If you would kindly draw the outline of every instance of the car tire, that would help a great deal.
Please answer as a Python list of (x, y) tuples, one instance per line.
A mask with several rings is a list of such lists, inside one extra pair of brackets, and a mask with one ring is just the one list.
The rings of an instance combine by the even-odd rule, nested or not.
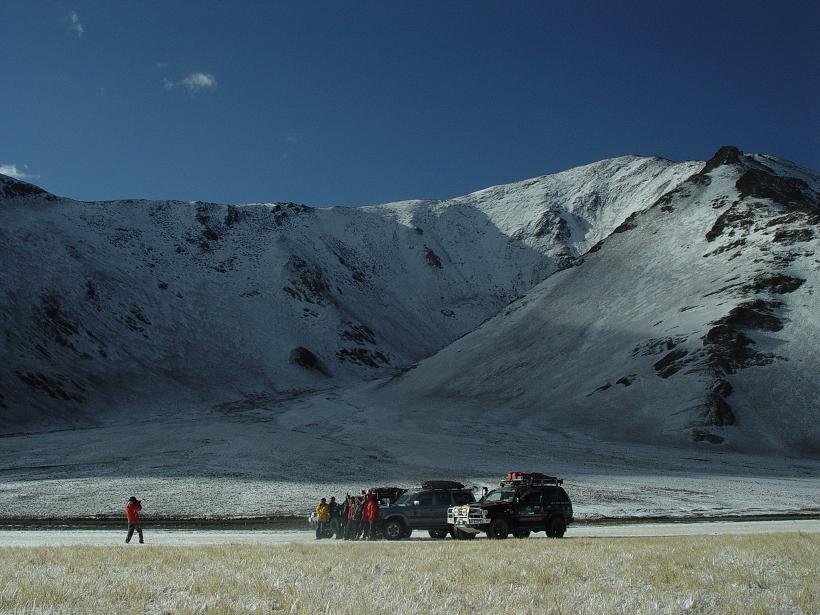
[(407, 527), (406, 527), (402, 536), (402, 538), (409, 539), (412, 535), (413, 530), (411, 528)]
[(461, 530), (457, 528), (454, 528), (454, 539), (459, 540), (471, 540), (475, 538), (477, 534), (470, 532), (466, 532)]
[(442, 539), (446, 538), (447, 533), (447, 529), (434, 529), (428, 531), (429, 537), (436, 539)]
[(388, 540), (397, 540), (405, 537), (406, 528), (404, 523), (399, 519), (388, 519), (383, 526), (383, 536)]
[(563, 517), (558, 516), (550, 519), (548, 522), (546, 530), (547, 536), (553, 538), (561, 538), (564, 536), (566, 529), (566, 524)]
[(497, 518), (492, 520), (487, 531), (488, 538), (495, 539), (506, 539), (509, 534), (509, 524), (505, 519)]
[(520, 528), (516, 528), (513, 532), (513, 537), (520, 539), (525, 539), (529, 537), (531, 533), (530, 529)]

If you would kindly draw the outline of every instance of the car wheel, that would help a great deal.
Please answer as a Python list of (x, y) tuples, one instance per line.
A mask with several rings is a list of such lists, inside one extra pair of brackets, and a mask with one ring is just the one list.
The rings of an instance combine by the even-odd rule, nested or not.
[(433, 530), (429, 530), (428, 532), (431, 538), (438, 539), (444, 539), (447, 534), (447, 530), (443, 529), (435, 529)]
[(513, 531), (513, 535), (515, 538), (522, 539), (528, 538), (532, 532), (528, 529), (522, 528), (518, 528)]
[(404, 538), (409, 538), (412, 536), (412, 532), (413, 530), (411, 528), (407, 527), (407, 529), (406, 527), (402, 536)]
[(547, 525), (546, 532), (548, 537), (555, 538), (560, 538), (564, 536), (566, 529), (566, 523), (562, 517), (554, 517), (549, 520)]
[(384, 523), (383, 530), (384, 537), (388, 540), (397, 540), (404, 537), (406, 530), (404, 523), (398, 519), (390, 519)]
[(492, 520), (487, 531), (488, 538), (495, 539), (506, 539), (509, 534), (509, 524), (505, 519), (497, 518)]
[(454, 535), (453, 537), (457, 540), (471, 540), (475, 538), (477, 534), (470, 532), (466, 532), (457, 528), (454, 528)]

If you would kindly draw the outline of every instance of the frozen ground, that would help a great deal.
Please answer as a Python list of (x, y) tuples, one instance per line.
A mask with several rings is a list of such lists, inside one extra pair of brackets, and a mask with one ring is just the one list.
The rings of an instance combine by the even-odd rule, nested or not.
[[(566, 538), (687, 536), (769, 534), (776, 533), (803, 533), (820, 534), (820, 519), (804, 520), (762, 521), (731, 521), (678, 523), (640, 523), (632, 524), (571, 526)], [(312, 543), (316, 540), (312, 531), (251, 531), (213, 530), (155, 530), (145, 527), (146, 543), (155, 546), (185, 546), (239, 544), (267, 545)], [(77, 545), (104, 546), (123, 543), (124, 531), (100, 530), (0, 530), (0, 547), (72, 546)], [(408, 542), (423, 544), (438, 544), (442, 541), (427, 538), (426, 532), (418, 531)], [(532, 538), (545, 538), (544, 533), (532, 534)], [(480, 534), (479, 541), (485, 537)]]
[(648, 516), (699, 516), (820, 511), (820, 462), (808, 459), (742, 455), (705, 443), (679, 447), (610, 443), (579, 433), (532, 427), (526, 430), (481, 421), (481, 409), (452, 402), (452, 410), (428, 425), (423, 414), (398, 419), (372, 408), (372, 390), (378, 383), (340, 392), (328, 392), (286, 402), (248, 405), (227, 411), (222, 407), (158, 408), (166, 418), (160, 423), (150, 413), (89, 429), (0, 437), (0, 517), (55, 518), (121, 515), (125, 500), (134, 493), (143, 500), (145, 517), (227, 518), (306, 514), (322, 496), (343, 495), (380, 484), (410, 485), (422, 478), (457, 478), (471, 485), (493, 485), (504, 472), (516, 469), (547, 471), (563, 477), (579, 518)]

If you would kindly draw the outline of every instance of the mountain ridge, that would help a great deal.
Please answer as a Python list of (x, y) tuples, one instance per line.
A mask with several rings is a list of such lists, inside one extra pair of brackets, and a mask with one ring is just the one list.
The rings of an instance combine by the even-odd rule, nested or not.
[(446, 201), (414, 201), (378, 206), (316, 209), (290, 203), (232, 205), (171, 201), (129, 201), (83, 202), (57, 197), (25, 182), (4, 181), (0, 254), (7, 265), (0, 279), (4, 371), (0, 372), (0, 420), (12, 427), (93, 421), (97, 412), (138, 407), (148, 399), (174, 397), (191, 401), (256, 396), (278, 397), (377, 376), (431, 354), (466, 333), (552, 273), (566, 266), (634, 211), (645, 207), (703, 163), (676, 163), (655, 158), (623, 157), (507, 185), (492, 187)]
[[(407, 406), (421, 407), (439, 400), (494, 400), (489, 406), (520, 414), (525, 425), (539, 419), (562, 429), (583, 427), (603, 438), (675, 443), (686, 432), (693, 440), (735, 446), (744, 450), (790, 451), (817, 456), (820, 452), (820, 433), (817, 428), (820, 393), (816, 348), (820, 338), (820, 324), (813, 294), (818, 282), (817, 235), (820, 224), (816, 175), (806, 170), (785, 177), (736, 149), (726, 146), (695, 173), (643, 211), (638, 211), (578, 260), (572, 270), (557, 272), (481, 327), (416, 366), (392, 384), (391, 395), (408, 400)], [(558, 323), (571, 329), (569, 333), (549, 330)]]

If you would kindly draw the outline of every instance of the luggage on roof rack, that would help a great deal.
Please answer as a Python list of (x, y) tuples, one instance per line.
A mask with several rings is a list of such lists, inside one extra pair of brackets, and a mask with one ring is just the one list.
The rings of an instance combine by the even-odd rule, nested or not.
[(538, 486), (559, 485), (563, 484), (563, 480), (556, 477), (537, 472), (530, 472), (515, 471), (508, 472), (506, 478), (500, 482), (502, 487), (527, 485)]
[(438, 489), (442, 490), (447, 489), (464, 489), (465, 485), (457, 481), (443, 480), (424, 480), (426, 481), (419, 481), (418, 488), (423, 489), (429, 489), (434, 490)]

